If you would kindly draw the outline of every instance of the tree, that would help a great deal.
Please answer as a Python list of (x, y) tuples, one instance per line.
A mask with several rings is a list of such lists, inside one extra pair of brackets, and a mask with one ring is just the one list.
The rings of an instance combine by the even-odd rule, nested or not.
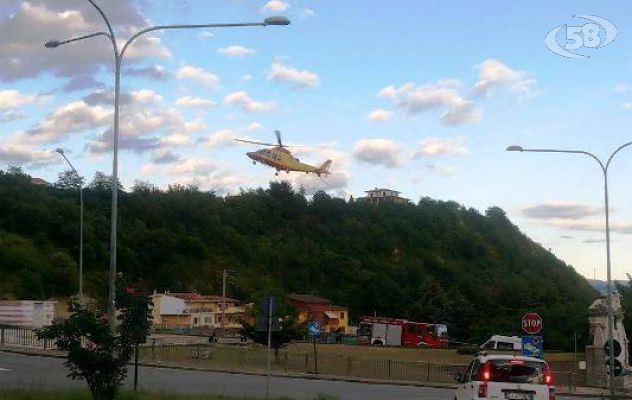
[[(100, 171), (97, 171), (95, 174), (93, 179), (89, 186), (90, 189), (98, 191), (111, 191), (112, 187), (112, 175), (107, 175)], [(123, 187), (119, 179), (118, 185), (118, 189), (122, 191)]]
[(66, 170), (59, 173), (58, 178), (54, 185), (57, 188), (63, 190), (77, 190), (84, 185), (84, 178), (79, 175), (72, 170)]
[(119, 280), (117, 291), (117, 307), (120, 323), (117, 328), (117, 335), (110, 334), (106, 308), (93, 304), (84, 306), (72, 300), (68, 308), (70, 316), (67, 320), (55, 321), (52, 325), (37, 331), (38, 339), (55, 340), (58, 348), (68, 352), (66, 365), (70, 371), (68, 375), (71, 379), (87, 381), (93, 400), (113, 400), (127, 374), (127, 365), (137, 344), (145, 341), (149, 331), (151, 319), (147, 297), (138, 295), (134, 292), (122, 287)]

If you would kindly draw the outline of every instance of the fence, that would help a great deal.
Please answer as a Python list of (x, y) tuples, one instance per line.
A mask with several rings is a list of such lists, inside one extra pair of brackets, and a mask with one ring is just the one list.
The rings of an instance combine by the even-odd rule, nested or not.
[(0, 345), (5, 346), (15, 346), (33, 348), (38, 348), (46, 350), (57, 349), (54, 341), (38, 339), (34, 330), (29, 328), (1, 325), (0, 326)]
[[(273, 351), (271, 357), (271, 368), (274, 373), (318, 374), (337, 376), (348, 376), (389, 380), (454, 383), (454, 372), (464, 372), (466, 367), (461, 365), (445, 365), (423, 362), (391, 360), (387, 359), (361, 358), (345, 355), (319, 354), (294, 352), (283, 350)], [(139, 358), (144, 362), (165, 363), (194, 366), (204, 368), (237, 371), (262, 372), (266, 369), (267, 350), (261, 348), (235, 347), (198, 344), (200, 345), (190, 345), (145, 346), (140, 349)]]
[[(353, 356), (349, 355), (319, 354), (315, 357), (312, 352), (299, 352), (284, 350), (272, 350), (271, 367), (273, 372), (283, 374), (316, 374), (404, 381), (454, 383), (453, 375), (457, 372), (465, 373), (466, 365), (450, 365), (416, 361), (406, 361)], [(188, 345), (166, 345), (156, 346), (154, 341), (139, 348), (139, 358), (141, 362), (188, 366), (220, 370), (251, 372), (262, 372), (266, 371), (267, 349), (260, 348), (200, 344)], [(49, 350), (56, 349), (55, 343), (47, 340), (39, 340), (32, 329), (9, 326), (0, 326), (0, 346), (16, 346)], [(572, 393), (577, 386), (585, 386), (586, 380), (585, 371), (576, 371), (574, 362), (549, 362), (554, 372), (555, 385), (561, 388), (567, 388)]]

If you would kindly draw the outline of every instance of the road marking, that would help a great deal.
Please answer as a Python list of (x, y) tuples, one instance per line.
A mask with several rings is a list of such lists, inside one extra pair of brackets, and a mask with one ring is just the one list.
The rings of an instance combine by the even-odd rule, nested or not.
[(9, 371), (10, 371), (10, 369), (0, 368), (0, 372)]

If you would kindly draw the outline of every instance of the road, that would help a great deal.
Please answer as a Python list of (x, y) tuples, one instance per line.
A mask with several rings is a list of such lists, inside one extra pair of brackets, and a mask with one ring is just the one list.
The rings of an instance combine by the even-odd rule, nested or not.
[[(343, 400), (452, 400), (455, 392), (451, 389), (347, 382), (279, 377), (272, 377), (270, 383), (270, 397), (288, 397), (298, 400), (312, 400), (320, 393), (331, 395)], [(162, 368), (140, 367), (139, 387), (144, 390), (155, 392), (198, 394), (218, 394), (261, 398), (265, 396), (265, 377), (259, 376)], [(29, 356), (0, 352), (0, 388), (16, 387), (58, 389), (86, 388), (85, 382), (69, 380), (66, 376), (67, 371), (62, 359), (46, 357)], [(128, 379), (125, 385), (130, 386), (132, 380)]]

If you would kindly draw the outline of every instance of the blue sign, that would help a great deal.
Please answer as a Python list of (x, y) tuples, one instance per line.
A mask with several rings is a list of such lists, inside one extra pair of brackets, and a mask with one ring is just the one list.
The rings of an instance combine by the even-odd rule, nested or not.
[(524, 356), (535, 357), (539, 358), (543, 357), (543, 341), (541, 336), (522, 336), (522, 355)]
[(312, 336), (319, 336), (321, 332), (320, 325), (320, 323), (315, 321), (309, 321), (307, 325), (307, 330), (309, 335)]

